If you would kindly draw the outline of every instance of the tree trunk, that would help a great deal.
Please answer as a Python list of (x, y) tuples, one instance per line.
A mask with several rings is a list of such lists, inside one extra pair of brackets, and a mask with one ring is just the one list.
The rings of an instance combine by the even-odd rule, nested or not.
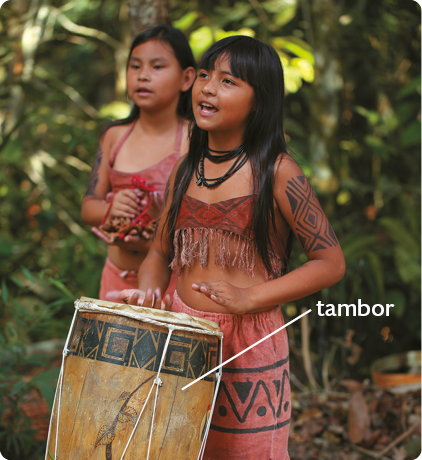
[(168, 0), (126, 0), (129, 7), (129, 13), (130, 27), (132, 38), (145, 29), (154, 25), (161, 24), (166, 24), (170, 25), (171, 23), (169, 15), (169, 7)]
[[(0, 130), (1, 135), (8, 139), (18, 128), (23, 119), (25, 110), (24, 97), (24, 91), (18, 81), (27, 82), (31, 80), (33, 74), (35, 59), (35, 55), (41, 39), (48, 11), (46, 6), (49, 2), (48, 0), (41, 5), (39, 0), (20, 0), (13, 3), (12, 14), (8, 22), (9, 30), (9, 37), (13, 42), (13, 58), (10, 60), (8, 72), (12, 77), (9, 81), (11, 95), (4, 112), (0, 114), (1, 125)], [(3, 147), (4, 142), (1, 143)]]
[(337, 131), (339, 119), (339, 91), (342, 86), (342, 78), (340, 74), (340, 65), (338, 59), (339, 18), (339, 4), (334, 0), (310, 0), (310, 5), (307, 4), (307, 0), (303, 0), (302, 5), (306, 4), (305, 10), (309, 11), (312, 42), (315, 59), (315, 79), (312, 85), (310, 106), (311, 112), (311, 131), (309, 139), (309, 143), (314, 185), (322, 192), (334, 192), (337, 188), (337, 181), (333, 174), (330, 164), (330, 156), (338, 154), (338, 142)]

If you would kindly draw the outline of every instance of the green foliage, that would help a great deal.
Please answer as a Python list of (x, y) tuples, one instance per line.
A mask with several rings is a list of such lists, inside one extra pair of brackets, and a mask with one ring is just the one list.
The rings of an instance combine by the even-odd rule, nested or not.
[[(35, 388), (51, 406), (57, 369), (49, 370), (50, 358), (28, 353), (37, 343), (67, 336), (75, 298), (84, 295), (97, 297), (106, 247), (80, 219), (80, 208), (98, 139), (106, 119), (122, 118), (129, 110), (123, 88), (128, 24), (125, 2), (81, 0), (65, 3), (58, 0), (38, 2), (8, 2), (0, 9), (0, 290), (0, 414), (0, 450), (6, 458), (32, 460), (43, 458), (44, 444), (36, 441), (30, 421), (21, 406)], [(224, 36), (242, 33), (274, 45), (284, 66), (286, 83), (285, 128), (292, 153), (310, 179), (316, 148), (311, 142), (313, 130), (312, 117), (319, 112), (313, 105), (314, 82), (324, 57), (314, 55), (311, 31), (320, 26), (330, 27), (337, 48), (334, 65), (338, 70), (338, 129), (328, 157), (333, 176), (330, 190), (317, 190), (321, 202), (339, 238), (346, 257), (347, 271), (345, 278), (332, 288), (289, 304), (288, 310), (293, 317), (302, 307), (313, 308), (318, 300), (334, 303), (394, 303), (390, 318), (333, 318), (327, 326), (322, 341), (316, 332), (322, 323), (314, 316), (312, 340), (314, 352), (329, 343), (329, 338), (343, 336), (348, 328), (356, 330), (355, 339), (367, 351), (358, 362), (359, 370), (347, 369), (362, 377), (368, 377), (369, 363), (379, 356), (420, 347), (420, 13), (416, 2), (342, 2), (337, 23), (302, 10), (304, 3), (293, 0), (253, 0), (189, 1), (171, 0), (171, 18), (187, 36), (198, 60), (209, 45)], [(291, 260), (292, 269), (307, 260), (296, 245)], [(384, 340), (379, 331), (387, 326), (390, 330), (389, 340)], [(42, 366), (45, 372), (21, 376)], [(321, 104), (334, 103), (328, 96)]]
[(55, 388), (59, 371), (57, 365), (51, 368), (52, 361), (60, 357), (60, 350), (56, 346), (55, 338), (64, 336), (70, 320), (64, 306), (70, 305), (74, 298), (60, 280), (51, 277), (47, 272), (35, 274), (23, 266), (13, 276), (1, 279), (0, 322), (0, 347), (1, 351), (0, 380), (0, 443), (2, 454), (7, 458), (37, 460), (42, 457), (45, 447), (44, 441), (34, 439), (35, 433), (31, 412), (37, 414), (37, 420), (43, 419), (47, 425), (49, 415), (43, 408), (40, 402), (43, 398), (50, 411), (53, 404)]
[(196, 6), (176, 2), (174, 14), (181, 18), (173, 24), (189, 36), (189, 41), (195, 57), (199, 59), (212, 43), (230, 35), (245, 35), (258, 38), (271, 44), (278, 51), (284, 69), (285, 77), (285, 84), (287, 91), (295, 93), (302, 86), (303, 81), (312, 82), (314, 78), (314, 60), (311, 48), (305, 41), (297, 37), (281, 35), (281, 27), (286, 25), (295, 17), (298, 6), (296, 0), (272, 0), (261, 3), (238, 1), (227, 4), (216, 5), (211, 10), (206, 4), (198, 2)]
[[(0, 450), (6, 458), (36, 460), (44, 457), (45, 441), (35, 441), (33, 425), (24, 408), (38, 393), (51, 409), (58, 372), (57, 364), (50, 368), (57, 349), (37, 355), (34, 350), (42, 344), (63, 339), (67, 334), (73, 312), (73, 300), (83, 294), (96, 297), (106, 248), (81, 221), (80, 208), (100, 130), (104, 120), (96, 110), (109, 103), (114, 90), (114, 49), (97, 38), (101, 33), (88, 38), (67, 31), (58, 19), (64, 13), (49, 3), (41, 8), (35, 6), (23, 15), (16, 4), (1, 8), (0, 49), (0, 124), (0, 339)], [(104, 28), (103, 34), (120, 30), (119, 22), (112, 23), (116, 17), (115, 2), (103, 2), (100, 16), (93, 2), (76, 2), (66, 13), (70, 20), (82, 25)], [(121, 115), (123, 102), (117, 107), (103, 109), (104, 116)], [(103, 73), (102, 86), (98, 84), (98, 77)], [(28, 41), (23, 30), (32, 35)]]

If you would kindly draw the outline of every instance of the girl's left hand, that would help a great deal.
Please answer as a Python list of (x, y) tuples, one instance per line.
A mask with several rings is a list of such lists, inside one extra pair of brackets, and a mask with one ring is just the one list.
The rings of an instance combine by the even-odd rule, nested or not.
[(230, 313), (237, 314), (243, 314), (249, 312), (252, 308), (251, 300), (247, 288), (239, 288), (221, 280), (220, 281), (204, 282), (196, 283), (192, 284), (192, 289), (205, 295), (211, 300), (227, 309)]
[(171, 295), (167, 294), (162, 300), (161, 291), (158, 287), (153, 293), (153, 288), (148, 288), (146, 292), (138, 289), (126, 289), (121, 291), (115, 290), (108, 291), (106, 294), (106, 299), (114, 301), (117, 300), (127, 304), (159, 309), (164, 310), (171, 311), (172, 303)]

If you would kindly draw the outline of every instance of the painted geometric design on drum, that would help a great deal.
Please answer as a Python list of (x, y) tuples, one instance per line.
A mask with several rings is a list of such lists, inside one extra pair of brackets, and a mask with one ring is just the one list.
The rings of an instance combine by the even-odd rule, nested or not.
[[(273, 379), (274, 375), (273, 370), (287, 363), (288, 357), (272, 365), (260, 368), (238, 369), (222, 369), (234, 375), (230, 378), (223, 379), (220, 385), (220, 389), (215, 408), (217, 413), (211, 425), (211, 429), (221, 432), (241, 434), (270, 431), (282, 428), (290, 423), (289, 376), (287, 369), (282, 370), (282, 379)], [(278, 423), (273, 423), (275, 418)]]
[[(100, 427), (94, 446), (96, 448), (102, 445), (106, 445), (105, 456), (105, 460), (112, 460), (112, 444), (116, 436), (117, 429), (121, 423), (122, 424), (131, 423), (134, 427), (138, 417), (138, 413), (142, 408), (135, 408), (129, 405), (131, 399), (142, 386), (154, 377), (154, 375), (145, 380), (130, 393), (128, 392), (124, 392), (119, 396), (118, 401), (124, 401), (114, 418), (110, 424), (104, 424)], [(145, 403), (145, 398), (141, 398), (141, 404)]]
[(297, 176), (296, 179), (290, 179), (286, 188), (286, 194), (288, 198), (296, 227), (297, 236), (304, 250), (308, 252), (335, 246), (338, 244), (335, 234), (328, 220), (325, 216), (322, 211), (315, 193), (305, 176)]
[[(93, 318), (87, 319), (80, 315), (70, 341), (69, 348), (70, 354), (76, 356), (123, 366), (149, 370), (154, 372), (158, 371), (164, 347), (168, 333), (156, 331), (143, 328), (102, 321)], [(217, 366), (217, 344), (209, 341), (180, 336), (174, 332), (171, 337), (161, 371), (162, 373), (175, 375), (191, 379), (195, 379)], [(214, 376), (210, 375), (203, 380), (214, 381)]]

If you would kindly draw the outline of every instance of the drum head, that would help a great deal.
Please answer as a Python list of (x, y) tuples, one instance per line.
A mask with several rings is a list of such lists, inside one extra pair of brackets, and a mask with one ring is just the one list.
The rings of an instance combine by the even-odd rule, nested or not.
[(149, 322), (149, 320), (155, 321), (166, 324), (170, 324), (200, 330), (206, 334), (215, 335), (222, 339), (223, 335), (217, 323), (183, 313), (176, 313), (155, 309), (145, 307), (126, 304), (122, 304), (100, 300), (84, 297), (75, 301), (75, 306), (79, 311), (96, 312), (94, 311), (119, 315), (142, 321)]

